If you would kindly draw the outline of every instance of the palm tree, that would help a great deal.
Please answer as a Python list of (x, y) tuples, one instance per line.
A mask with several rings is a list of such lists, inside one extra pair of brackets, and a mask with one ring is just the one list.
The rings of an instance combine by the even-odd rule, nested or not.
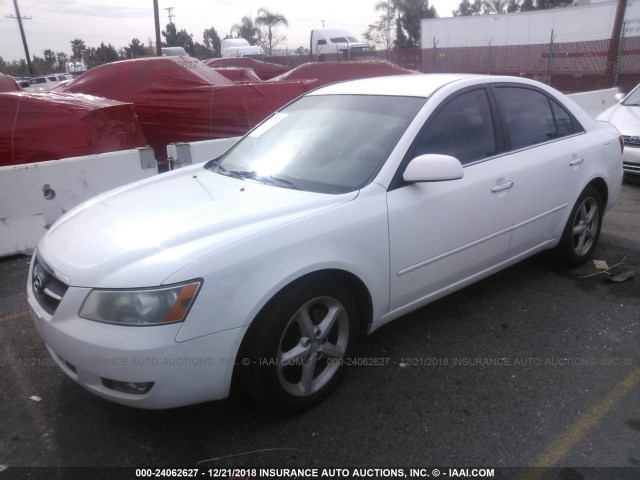
[(254, 24), (251, 18), (246, 16), (243, 16), (240, 24), (234, 24), (231, 28), (231, 32), (232, 36), (235, 33), (238, 37), (246, 39), (251, 45), (255, 45), (259, 36), (260, 31)]
[[(274, 13), (265, 8), (260, 8), (258, 11), (258, 16), (256, 17), (255, 24), (259, 26), (263, 26), (267, 28), (267, 47), (268, 55), (271, 56), (274, 43), (273, 31), (280, 25), (287, 27), (289, 26), (288, 22), (285, 16), (279, 13)], [(277, 44), (276, 40), (275, 44)]]
[(76, 60), (81, 60), (84, 53), (86, 49), (86, 46), (84, 41), (80, 39), (75, 39), (71, 41), (72, 54), (73, 52), (72, 58)]
[(402, 25), (401, 16), (406, 3), (405, 0), (380, 0), (375, 6), (376, 12), (382, 12), (388, 19), (389, 23), (394, 22), (395, 24), (395, 35), (394, 44), (398, 47), (404, 47), (407, 41), (405, 32)]

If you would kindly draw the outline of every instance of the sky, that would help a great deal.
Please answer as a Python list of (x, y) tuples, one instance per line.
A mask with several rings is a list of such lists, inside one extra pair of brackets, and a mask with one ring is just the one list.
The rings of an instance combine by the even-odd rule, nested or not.
[[(294, 50), (301, 46), (308, 47), (310, 29), (322, 27), (322, 20), (327, 27), (344, 28), (361, 37), (367, 26), (375, 21), (379, 15), (374, 8), (377, 0), (159, 0), (161, 30), (169, 23), (166, 8), (173, 7), (173, 21), (179, 30), (184, 28), (193, 35), (194, 41), (202, 42), (202, 32), (207, 28), (214, 26), (221, 38), (228, 34), (233, 24), (239, 23), (243, 16), (256, 16), (259, 8), (264, 7), (273, 12), (284, 14), (290, 27), (278, 29), (287, 39), (280, 47)], [(148, 39), (154, 39), (153, 0), (111, 0), (102, 4), (87, 0), (18, 0), (21, 16), (32, 18), (23, 21), (30, 54), (42, 57), (45, 49), (71, 54), (70, 41), (76, 38), (82, 39), (88, 47), (98, 47), (100, 43), (111, 44), (118, 49), (129, 44), (134, 37), (147, 44)], [(0, 56), (6, 61), (25, 58), (17, 20), (6, 16), (15, 16), (13, 0), (0, 0)], [(452, 10), (456, 9), (460, 0), (430, 0), (440, 17), (451, 16)]]

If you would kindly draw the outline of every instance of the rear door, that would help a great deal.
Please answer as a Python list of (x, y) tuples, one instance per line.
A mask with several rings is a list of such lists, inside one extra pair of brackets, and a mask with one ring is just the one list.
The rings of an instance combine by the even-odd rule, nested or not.
[(597, 160), (594, 156), (602, 153), (588, 145), (584, 130), (570, 113), (548, 94), (534, 87), (517, 84), (501, 84), (493, 86), (493, 90), (505, 130), (506, 148), (515, 167), (511, 178), (517, 191), (515, 215), (515, 226), (511, 240), (510, 255), (515, 256), (550, 242), (561, 234), (568, 214), (578, 194), (577, 189), (582, 184), (585, 165)]

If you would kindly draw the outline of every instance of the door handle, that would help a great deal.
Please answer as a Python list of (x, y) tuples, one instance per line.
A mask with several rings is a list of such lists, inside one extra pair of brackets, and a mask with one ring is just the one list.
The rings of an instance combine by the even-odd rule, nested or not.
[(494, 193), (500, 192), (509, 189), (513, 186), (513, 181), (509, 181), (501, 185), (495, 186), (491, 188), (491, 192)]
[(584, 160), (583, 157), (580, 157), (570, 161), (569, 164), (570, 166), (574, 166), (583, 163)]

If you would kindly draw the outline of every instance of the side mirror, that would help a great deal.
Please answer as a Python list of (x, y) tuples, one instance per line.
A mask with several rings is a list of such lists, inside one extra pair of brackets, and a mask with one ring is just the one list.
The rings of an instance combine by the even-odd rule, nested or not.
[(626, 96), (622, 93), (616, 93), (614, 96), (614, 98), (619, 104), (625, 97)]
[(459, 160), (452, 156), (437, 154), (426, 154), (413, 158), (403, 173), (403, 179), (408, 182), (424, 182), (447, 181), (459, 179), (463, 177), (464, 173), (463, 168)]

